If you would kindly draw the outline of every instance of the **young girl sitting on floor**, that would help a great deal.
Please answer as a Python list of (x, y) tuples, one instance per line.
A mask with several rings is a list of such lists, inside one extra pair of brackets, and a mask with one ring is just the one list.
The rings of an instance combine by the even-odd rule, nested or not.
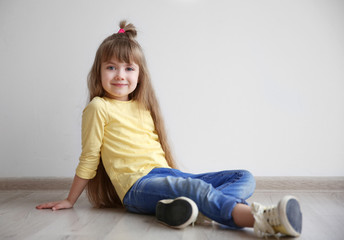
[(184, 173), (177, 169), (172, 157), (157, 100), (151, 82), (144, 54), (139, 44), (135, 39), (137, 32), (134, 26), (122, 21), (118, 32), (106, 38), (98, 48), (93, 65), (88, 77), (88, 84), (90, 96), (90, 102), (83, 112), (82, 125), (82, 153), (68, 197), (65, 200), (38, 205), (37, 209), (51, 208), (53, 210), (72, 208), (80, 195), (86, 187), (90, 202), (96, 207), (116, 207), (123, 206), (130, 212), (156, 215), (158, 221), (175, 228), (183, 228), (196, 221), (199, 211), (208, 218), (235, 229), (252, 226), (257, 235), (275, 234), (279, 233), (291, 236), (299, 236), (302, 228), (302, 216), (299, 202), (295, 197), (287, 196), (281, 199), (277, 206), (267, 207), (254, 202), (250, 207), (246, 201), (253, 193), (255, 188), (255, 180), (251, 173), (245, 170), (236, 170), (197, 174)]

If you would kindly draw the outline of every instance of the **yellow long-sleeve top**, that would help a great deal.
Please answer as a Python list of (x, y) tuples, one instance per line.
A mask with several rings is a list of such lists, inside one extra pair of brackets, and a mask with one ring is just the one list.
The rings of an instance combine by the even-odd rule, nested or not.
[(147, 174), (154, 168), (158, 167), (169, 168), (166, 160), (165, 155), (158, 138), (152, 118), (148, 110), (140, 109), (137, 101), (120, 101), (108, 98), (95, 97), (83, 111), (82, 124), (82, 151), (76, 171), (76, 175), (84, 179), (91, 179), (95, 177), (100, 158), (101, 156), (105, 169), (115, 188), (118, 195), (123, 203), (124, 196), (127, 192), (136, 181)]

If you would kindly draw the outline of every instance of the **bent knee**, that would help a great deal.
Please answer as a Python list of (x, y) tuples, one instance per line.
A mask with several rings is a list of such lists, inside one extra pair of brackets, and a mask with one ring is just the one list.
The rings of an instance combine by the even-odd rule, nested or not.
[(250, 171), (246, 170), (241, 170), (242, 175), (243, 173), (242, 179), (245, 183), (245, 187), (242, 194), (245, 196), (242, 196), (246, 199), (250, 197), (254, 192), (256, 187), (256, 183), (255, 179), (253, 175)]

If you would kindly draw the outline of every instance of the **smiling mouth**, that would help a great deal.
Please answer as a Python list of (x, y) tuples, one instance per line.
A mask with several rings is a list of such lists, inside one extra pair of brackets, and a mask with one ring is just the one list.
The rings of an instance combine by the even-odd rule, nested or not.
[(118, 87), (124, 87), (128, 85), (126, 84), (114, 83), (110, 85), (112, 85)]

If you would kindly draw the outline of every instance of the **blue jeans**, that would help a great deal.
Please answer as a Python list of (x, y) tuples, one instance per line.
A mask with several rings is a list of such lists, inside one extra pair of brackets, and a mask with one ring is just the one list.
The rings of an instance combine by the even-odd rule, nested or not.
[(182, 196), (190, 198), (197, 204), (199, 211), (209, 218), (217, 222), (228, 226), (232, 228), (238, 228), (233, 221), (231, 214), (233, 209), (237, 203), (247, 204), (245, 200), (253, 194), (255, 187), (255, 180), (251, 173), (245, 170), (240, 170), (224, 171), (200, 174), (192, 174), (182, 172), (176, 169), (162, 168), (155, 168), (147, 175), (138, 180), (132, 187), (124, 197), (123, 202), (126, 209), (131, 212), (145, 214), (155, 214), (155, 209), (157, 202), (163, 199), (173, 199)]

